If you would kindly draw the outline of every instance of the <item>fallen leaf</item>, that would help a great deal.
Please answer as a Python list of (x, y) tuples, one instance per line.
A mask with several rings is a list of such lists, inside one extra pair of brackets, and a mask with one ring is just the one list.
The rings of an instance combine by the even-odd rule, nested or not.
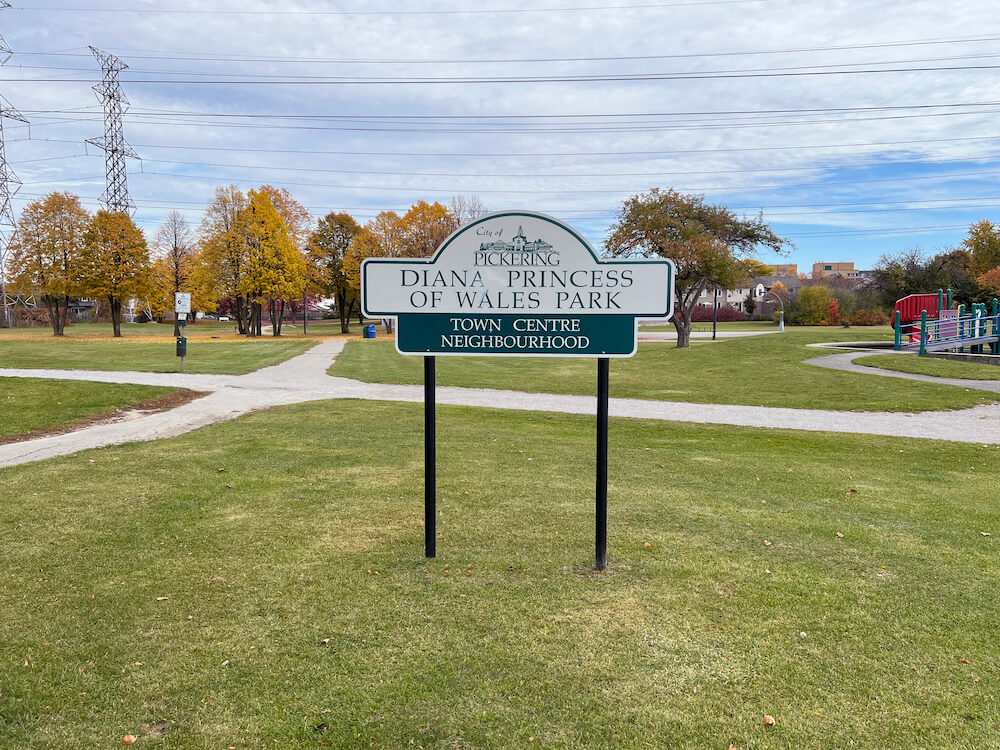
[(224, 467), (222, 468), (218, 468), (217, 471), (219, 473), (225, 472), (226, 470)]
[(233, 489), (233, 485), (231, 484), (226, 484), (226, 488), (229, 489)]
[(960, 663), (964, 664), (968, 664), (970, 663), (968, 659), (964, 658), (960, 660)]
[(137, 737), (131, 734), (127, 734), (122, 737), (123, 744), (130, 745), (135, 744)]
[(326, 638), (321, 641), (322, 645), (329, 645), (329, 644), (331, 640), (330, 638)]
[(764, 546), (772, 546), (772, 542), (771, 542), (768, 540), (764, 540), (763, 543)]
[(775, 726), (776, 723), (774, 718), (770, 715), (764, 715), (763, 722), (764, 726), (771, 727)]
[(647, 548), (647, 549), (652, 547), (651, 543), (647, 541), (648, 542), (644, 542), (644, 547)]
[(844, 538), (844, 534), (843, 533), (838, 531), (836, 534), (837, 538)]
[(982, 536), (987, 537), (991, 536), (991, 533), (989, 532), (980, 532)]
[(169, 600), (168, 599), (168, 597), (164, 596), (160, 597), (157, 597), (156, 600), (157, 602), (161, 602)]
[(229, 660), (226, 660), (222, 662), (221, 666), (226, 667), (230, 664)]

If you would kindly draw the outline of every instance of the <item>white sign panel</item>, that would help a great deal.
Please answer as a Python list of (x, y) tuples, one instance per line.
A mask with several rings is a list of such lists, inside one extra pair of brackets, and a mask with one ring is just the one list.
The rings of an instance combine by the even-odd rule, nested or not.
[(430, 260), (368, 259), (362, 262), (363, 313), (370, 318), (420, 313), (458, 314), (615, 315), (662, 317), (672, 314), (673, 263), (668, 260), (600, 260), (589, 244), (572, 229), (549, 216), (527, 212), (502, 212), (483, 217), (453, 234)]
[(191, 314), (191, 293), (177, 292), (175, 294), (175, 313), (184, 313)]

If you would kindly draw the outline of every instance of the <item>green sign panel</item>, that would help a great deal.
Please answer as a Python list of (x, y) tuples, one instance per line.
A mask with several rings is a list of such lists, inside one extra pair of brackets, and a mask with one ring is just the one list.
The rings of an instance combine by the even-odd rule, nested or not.
[(431, 354), (501, 355), (626, 356), (634, 353), (635, 339), (635, 318), (626, 315), (576, 316), (490, 315), (476, 314), (407, 314), (398, 316), (397, 349), (406, 354)]

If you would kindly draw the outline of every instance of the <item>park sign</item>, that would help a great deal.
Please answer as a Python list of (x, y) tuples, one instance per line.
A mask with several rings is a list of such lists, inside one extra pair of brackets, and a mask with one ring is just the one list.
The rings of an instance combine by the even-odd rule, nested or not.
[(396, 348), (400, 353), (416, 355), (606, 357), (630, 357), (636, 352), (638, 317), (670, 318), (673, 308), (674, 264), (666, 259), (602, 260), (575, 230), (554, 218), (535, 212), (511, 211), (489, 214), (466, 225), (447, 238), (430, 259), (368, 258), (361, 265), (362, 311), (368, 317), (397, 318)]

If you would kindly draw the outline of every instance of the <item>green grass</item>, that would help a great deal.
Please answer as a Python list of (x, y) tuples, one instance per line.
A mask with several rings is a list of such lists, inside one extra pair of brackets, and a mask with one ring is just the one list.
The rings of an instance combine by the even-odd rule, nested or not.
[(119, 409), (140, 406), (177, 393), (177, 389), (145, 386), (14, 378), (0, 378), (0, 442), (25, 433), (62, 429), (83, 421), (109, 415)]
[[(593, 572), (593, 418), (440, 407), (438, 559), (422, 558), (422, 408), (416, 405), (337, 401), (269, 410), (168, 441), (112, 448), (0, 471), (0, 749), (118, 747), (126, 732), (139, 736), (137, 747), (208, 749), (235, 747), (612, 748), (906, 748), (910, 750), (1000, 747), (1000, 658), (995, 639), (1000, 607), (1000, 494), (995, 472), (1000, 448), (927, 441), (611, 420), (609, 572)], [(765, 712), (778, 721), (772, 730), (761, 725)]]
[[(997, 400), (997, 395), (966, 389), (830, 370), (803, 363), (805, 359), (832, 352), (806, 348), (807, 342), (873, 340), (871, 330), (824, 329), (711, 342), (683, 349), (664, 343), (640, 344), (637, 357), (611, 361), (610, 396), (677, 401), (848, 410), (922, 411), (965, 407)], [(593, 360), (441, 357), (437, 360), (438, 382), (443, 385), (591, 395), (596, 389), (596, 367)], [(422, 383), (422, 358), (399, 355), (390, 340), (350, 342), (330, 370), (330, 374), (362, 380), (393, 383)]]
[[(21, 339), (12, 337), (0, 340), (0, 367), (20, 368), (110, 370), (131, 370), (149, 372), (178, 372), (180, 359), (175, 354), (174, 340), (154, 341), (138, 341), (127, 339)], [(263, 338), (255, 340), (190, 340), (184, 365), (186, 373), (241, 374), (281, 362), (310, 348), (316, 341), (299, 338)]]
[(994, 365), (957, 361), (903, 354), (893, 354), (891, 355), (876, 355), (855, 359), (855, 363), (870, 367), (896, 371), (940, 377), (982, 380), (1000, 380), (1000, 367)]

